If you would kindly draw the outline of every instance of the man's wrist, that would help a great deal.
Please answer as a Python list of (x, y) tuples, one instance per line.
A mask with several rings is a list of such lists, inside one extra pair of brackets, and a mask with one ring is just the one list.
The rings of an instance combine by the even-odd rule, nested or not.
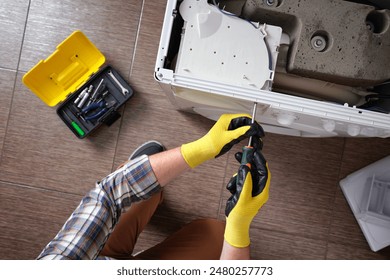
[(188, 165), (192, 168), (194, 168), (199, 165), (213, 157), (212, 152), (209, 150), (211, 149), (210, 145), (210, 141), (206, 139), (207, 135), (205, 136), (192, 142), (185, 144), (184, 143), (181, 147), (181, 153), (184, 159)]
[(246, 247), (250, 245), (250, 237), (249, 232), (250, 226), (252, 219), (248, 219), (240, 217), (233, 217), (233, 215), (229, 215), (226, 219), (226, 224), (224, 237), (226, 241), (227, 242), (232, 246), (238, 248), (242, 248)]

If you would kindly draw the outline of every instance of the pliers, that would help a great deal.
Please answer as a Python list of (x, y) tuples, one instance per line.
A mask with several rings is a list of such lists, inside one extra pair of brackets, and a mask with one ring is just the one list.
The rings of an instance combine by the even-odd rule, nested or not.
[[(83, 114), (86, 121), (94, 120), (99, 118), (105, 114), (108, 110), (116, 104), (116, 102), (114, 101), (106, 102), (105, 100), (101, 100), (100, 102), (93, 103), (87, 106), (81, 110), (81, 114)], [(92, 114), (87, 115), (89, 114), (88, 113), (92, 112)]]

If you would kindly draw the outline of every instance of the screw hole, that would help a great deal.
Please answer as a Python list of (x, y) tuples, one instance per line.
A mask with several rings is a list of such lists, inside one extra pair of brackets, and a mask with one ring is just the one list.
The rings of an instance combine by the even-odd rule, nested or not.
[(369, 13), (366, 18), (366, 22), (367, 28), (373, 32), (373, 33), (378, 34), (385, 32), (389, 27), (389, 20), (385, 13), (381, 11), (375, 10)]

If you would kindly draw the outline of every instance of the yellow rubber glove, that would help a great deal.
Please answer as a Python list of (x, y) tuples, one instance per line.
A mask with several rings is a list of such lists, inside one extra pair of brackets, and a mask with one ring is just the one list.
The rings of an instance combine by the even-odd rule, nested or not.
[(246, 247), (250, 245), (250, 240), (249, 231), (251, 222), (261, 208), (268, 199), (269, 195), (269, 188), (271, 176), (266, 161), (259, 150), (252, 155), (249, 156), (252, 158), (247, 161), (251, 163), (251, 168), (245, 165), (241, 165), (237, 173), (228, 183), (227, 188), (233, 195), (228, 199), (225, 212), (226, 216), (226, 225), (224, 239), (231, 245), (235, 247), (242, 248)]
[(264, 131), (258, 123), (251, 124), (251, 117), (246, 114), (223, 114), (206, 135), (199, 139), (193, 142), (181, 145), (181, 152), (185, 160), (190, 167), (193, 168), (202, 163), (210, 159), (220, 156), (230, 150), (233, 145), (248, 137), (253, 136), (261, 137), (264, 136)]

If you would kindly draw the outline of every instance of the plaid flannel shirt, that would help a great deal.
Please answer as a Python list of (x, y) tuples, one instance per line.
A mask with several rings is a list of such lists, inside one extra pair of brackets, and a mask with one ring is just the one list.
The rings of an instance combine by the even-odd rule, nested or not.
[(126, 163), (123, 167), (117, 170), (106, 177), (100, 182), (97, 182), (95, 188), (89, 191), (55, 237), (44, 249), (38, 257), (38, 259), (95, 259), (99, 257), (99, 254), (122, 213), (134, 202), (150, 198), (155, 193), (161, 190), (151, 166), (148, 157), (144, 155)]

